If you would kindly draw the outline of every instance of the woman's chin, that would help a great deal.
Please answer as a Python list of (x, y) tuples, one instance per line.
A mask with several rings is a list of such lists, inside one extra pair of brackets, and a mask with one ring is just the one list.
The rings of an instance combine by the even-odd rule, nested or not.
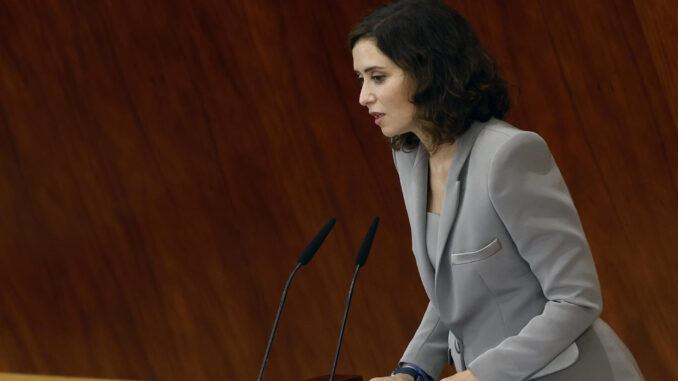
[(392, 138), (397, 135), (387, 128), (385, 128), (381, 127), (381, 131), (384, 136), (390, 138)]

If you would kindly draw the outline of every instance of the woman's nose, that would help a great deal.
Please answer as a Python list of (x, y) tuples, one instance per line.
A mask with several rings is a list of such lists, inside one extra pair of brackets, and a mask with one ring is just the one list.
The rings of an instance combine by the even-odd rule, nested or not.
[(362, 86), (359, 98), (359, 103), (363, 106), (367, 106), (375, 101), (375, 97), (373, 93), (369, 89), (367, 86)]

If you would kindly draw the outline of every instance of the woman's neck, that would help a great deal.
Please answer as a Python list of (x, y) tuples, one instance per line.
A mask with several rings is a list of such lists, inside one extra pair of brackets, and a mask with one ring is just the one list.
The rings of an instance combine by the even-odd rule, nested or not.
[(439, 144), (433, 152), (429, 151), (429, 165), (430, 169), (433, 173), (446, 175), (452, 163), (457, 147), (458, 139), (451, 143), (445, 143)]
[(429, 170), (436, 174), (441, 174), (445, 177), (452, 163), (457, 146), (458, 139), (456, 139), (452, 142), (443, 142), (436, 145), (433, 143), (433, 139), (427, 134), (420, 129), (415, 134), (423, 145), (429, 156)]

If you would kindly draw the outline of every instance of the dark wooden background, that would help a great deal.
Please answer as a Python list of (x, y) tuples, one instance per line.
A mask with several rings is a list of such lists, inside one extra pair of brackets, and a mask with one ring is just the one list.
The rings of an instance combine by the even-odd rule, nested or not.
[[(358, 281), (338, 370), (371, 377), (391, 371), (419, 321), (426, 302), (410, 250), (409, 228), (388, 144), (358, 101), (359, 90), (346, 40), (350, 28), (380, 1), (250, 0), (96, 1), (57, 0), (47, 1), (1, 0), (0, 5), (0, 371), (153, 380), (255, 380), (282, 288), (302, 249), (331, 215), (339, 222), (316, 257), (294, 280), (265, 378), (288, 381), (329, 373), (355, 255), (373, 215), (383, 218), (371, 255)], [(605, 301), (603, 316), (631, 348), (648, 380), (678, 379), (678, 274), (678, 65), (678, 7), (673, 0), (526, 1), (450, 1), (471, 23), (510, 81), (514, 107), (506, 119), (520, 128), (537, 131), (548, 141), (575, 199), (597, 263)]]

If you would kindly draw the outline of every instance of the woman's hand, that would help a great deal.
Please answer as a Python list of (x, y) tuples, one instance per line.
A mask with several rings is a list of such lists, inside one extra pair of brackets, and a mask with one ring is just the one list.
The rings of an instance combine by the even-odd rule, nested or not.
[(442, 379), (439, 381), (479, 381), (475, 376), (470, 369), (454, 374), (453, 376)]
[[(479, 381), (475, 376), (470, 369), (465, 371), (456, 373), (453, 376), (442, 379), (439, 381)], [(401, 373), (393, 376), (381, 377), (373, 378), (369, 381), (413, 381), (413, 377)]]
[(414, 379), (412, 376), (405, 374), (400, 373), (392, 376), (383, 377), (379, 377), (370, 379), (370, 381), (414, 381)]

